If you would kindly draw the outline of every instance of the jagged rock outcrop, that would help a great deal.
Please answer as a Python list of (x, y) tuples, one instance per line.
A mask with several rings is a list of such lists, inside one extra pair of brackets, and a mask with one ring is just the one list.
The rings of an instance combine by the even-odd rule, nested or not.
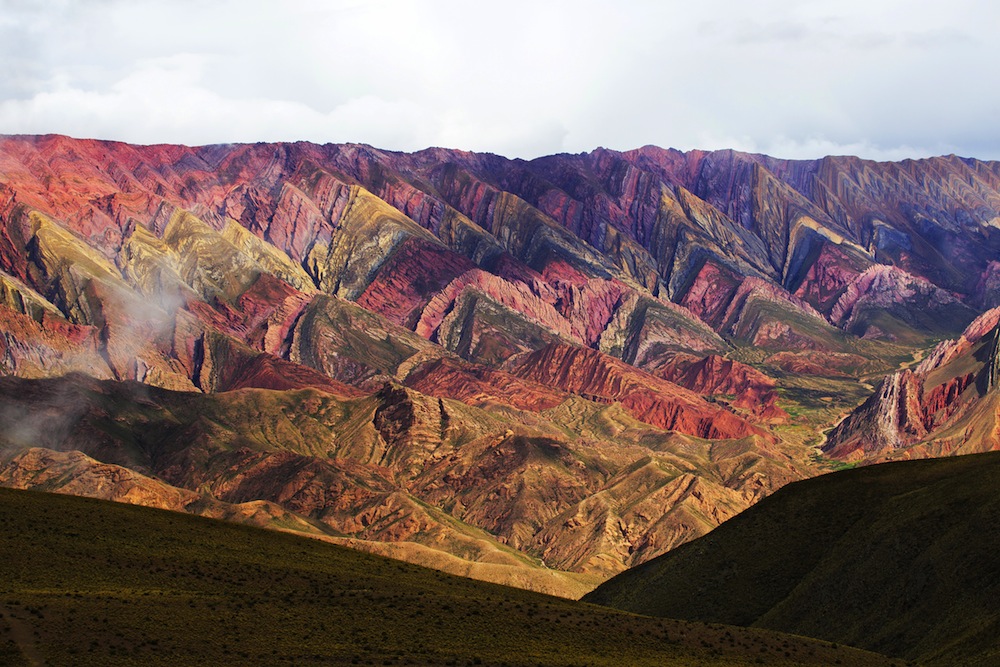
[(870, 457), (886, 450), (898, 449), (926, 434), (921, 403), (922, 395), (922, 386), (912, 371), (906, 370), (886, 376), (868, 400), (830, 433), (824, 450), (832, 456), (846, 458), (848, 454)]
[(1000, 448), (1000, 432), (994, 414), (1000, 401), (997, 385), (1000, 380), (1000, 310), (994, 309), (977, 318), (958, 339), (940, 342), (913, 370), (904, 370), (887, 376), (868, 400), (834, 428), (828, 436), (823, 449), (832, 456), (847, 459), (912, 457), (921, 455), (987, 451)]
[(889, 266), (873, 266), (851, 281), (830, 311), (830, 321), (846, 330), (863, 337), (886, 337), (893, 341), (908, 330), (939, 333), (951, 330), (957, 325), (965, 326), (975, 318), (975, 311), (960, 302), (954, 295), (934, 286), (930, 281), (917, 278), (897, 268)]

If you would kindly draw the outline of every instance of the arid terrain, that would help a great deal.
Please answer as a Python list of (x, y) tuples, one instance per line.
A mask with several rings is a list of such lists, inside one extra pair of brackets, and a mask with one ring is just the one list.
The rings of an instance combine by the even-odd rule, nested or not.
[(576, 598), (610, 577), (695, 539), (791, 482), (874, 461), (981, 452), (1000, 448), (996, 415), (1000, 284), (1000, 163), (950, 157), (892, 163), (842, 157), (793, 162), (731, 151), (685, 153), (652, 147), (520, 160), (436, 148), (406, 155), (359, 145), (278, 144), (143, 146), (51, 136), (4, 136), (0, 146), (0, 484), (110, 499), (291, 531), (466, 576)]

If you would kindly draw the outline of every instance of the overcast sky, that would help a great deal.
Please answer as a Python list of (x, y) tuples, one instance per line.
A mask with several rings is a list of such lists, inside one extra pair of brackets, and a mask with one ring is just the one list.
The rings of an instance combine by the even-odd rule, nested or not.
[(1000, 160), (1000, 4), (984, 0), (933, 2), (878, 0), (795, 1), (789, 0), (619, 0), (615, 1), (289, 0), (282, 1), (0, 0), (0, 133), (56, 133), (142, 143), (217, 143), (291, 140), (368, 143), (380, 148), (409, 151), (438, 145), (525, 158), (604, 147), (625, 150), (648, 144), (685, 149), (733, 148), (795, 159), (842, 153), (887, 160), (947, 153)]

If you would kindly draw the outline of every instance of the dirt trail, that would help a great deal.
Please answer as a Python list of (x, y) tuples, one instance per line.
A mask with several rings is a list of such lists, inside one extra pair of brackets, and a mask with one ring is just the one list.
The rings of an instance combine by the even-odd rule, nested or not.
[(45, 662), (37, 648), (30, 624), (13, 616), (10, 607), (0, 606), (1, 623), (6, 626), (9, 638), (14, 642), (32, 667), (45, 667)]

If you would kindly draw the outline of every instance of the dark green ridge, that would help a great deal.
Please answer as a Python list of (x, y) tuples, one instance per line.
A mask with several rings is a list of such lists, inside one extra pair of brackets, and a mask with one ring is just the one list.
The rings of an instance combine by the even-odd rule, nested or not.
[(75, 497), (0, 489), (0, 665), (309, 665), (313, 664), (436, 665), (882, 665), (902, 663), (846, 647), (767, 631), (650, 618), (457, 577), (301, 537), (158, 510)]
[(838, 472), (791, 484), (703, 537), (613, 578), (584, 598), (589, 601), (645, 614), (767, 628), (841, 642), (931, 665), (1000, 665), (1000, 452), (933, 460), (898, 462)]

